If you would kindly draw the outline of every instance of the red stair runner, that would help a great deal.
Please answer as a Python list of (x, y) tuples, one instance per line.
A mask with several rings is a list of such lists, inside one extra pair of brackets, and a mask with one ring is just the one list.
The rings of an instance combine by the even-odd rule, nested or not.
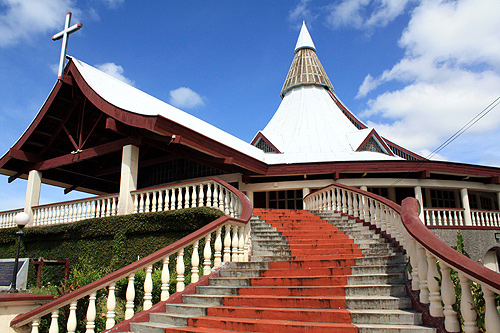
[(168, 328), (166, 332), (213, 332), (217, 330), (228, 330), (254, 332), (357, 332), (358, 328), (351, 324), (350, 314), (346, 309), (345, 286), (355, 258), (363, 256), (361, 251), (351, 239), (337, 228), (311, 213), (303, 211), (254, 209), (254, 214), (274, 226), (288, 241), (292, 257), (290, 261), (269, 262), (269, 269), (261, 271), (261, 278), (250, 278), (250, 287), (238, 287), (238, 296), (224, 296), (223, 306), (207, 307), (207, 316), (191, 318), (188, 321), (190, 327)]

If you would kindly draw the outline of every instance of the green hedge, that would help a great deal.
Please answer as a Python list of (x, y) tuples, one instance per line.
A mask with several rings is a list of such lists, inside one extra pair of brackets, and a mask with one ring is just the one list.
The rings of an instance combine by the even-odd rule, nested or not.
[[(113, 271), (168, 245), (222, 216), (222, 212), (211, 208), (201, 207), (162, 212), (137, 214), (89, 219), (73, 223), (42, 227), (25, 228), (19, 257), (40, 258), (55, 260), (62, 260), (69, 259), (71, 267), (89, 266), (100, 271)], [(0, 258), (13, 258), (15, 254), (16, 228), (0, 229)], [(63, 276), (64, 267), (44, 266), (42, 284), (50, 283), (59, 284)], [(28, 282), (32, 287), (36, 278), (34, 270), (31, 267)]]

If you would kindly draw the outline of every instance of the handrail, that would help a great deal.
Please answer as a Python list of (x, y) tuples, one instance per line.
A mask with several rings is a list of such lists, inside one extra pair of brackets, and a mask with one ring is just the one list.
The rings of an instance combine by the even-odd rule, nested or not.
[(308, 195), (304, 199), (305, 209), (318, 210), (330, 210), (339, 211), (373, 224), (383, 232), (396, 240), (409, 256), (412, 270), (408, 275), (411, 280), (411, 288), (419, 293), (419, 301), (424, 304), (429, 304), (429, 312), (432, 317), (444, 317), (445, 329), (450, 332), (460, 332), (461, 326), (457, 318), (457, 314), (453, 309), (456, 299), (455, 291), (449, 270), (453, 269), (457, 271), (461, 287), (461, 298), (460, 309), (465, 332), (477, 332), (477, 315), (471, 290), (470, 282), (473, 281), (481, 285), (485, 299), (485, 327), (488, 332), (500, 332), (500, 317), (497, 311), (495, 300), (495, 293), (500, 295), (500, 274), (487, 268), (457, 252), (432, 233), (419, 218), (420, 205), (415, 198), (406, 198), (403, 202), (403, 207), (383, 197), (355, 188), (340, 184), (332, 184)]
[[(84, 297), (94, 295), (95, 301), (95, 292), (106, 287), (110, 287), (110, 298), (114, 299), (114, 283), (129, 276), (129, 288), (132, 280), (133, 285), (134, 273), (142, 269), (147, 269), (151, 274), (152, 264), (163, 259), (165, 264), (165, 258), (168, 266), (168, 256), (178, 253), (178, 291), (184, 289), (184, 267), (179, 267), (179, 263), (183, 263), (184, 248), (191, 245), (198, 246), (198, 241), (204, 238), (209, 247), (204, 249), (204, 275), (209, 274), (211, 269), (210, 265), (213, 258), (210, 247), (210, 238), (212, 233), (216, 232), (214, 268), (221, 267), (222, 249), (221, 228), (225, 226), (226, 234), (224, 240), (224, 261), (247, 261), (250, 246), (248, 222), (252, 215), (253, 207), (248, 198), (241, 192), (225, 182), (214, 177), (210, 177), (201, 181), (212, 181), (222, 186), (237, 197), (241, 205), (241, 212), (238, 217), (223, 216), (168, 246), (155, 252), (96, 281), (86, 285), (55, 300), (27, 313), (16, 316), (11, 322), (11, 327), (18, 328), (31, 322), (38, 325), (37, 320), (46, 314), (53, 313), (52, 323), (57, 322), (57, 316), (55, 312), (62, 307), (68, 305), (75, 306), (73, 310), (76, 315), (76, 301)], [(109, 314), (110, 308), (108, 302), (107, 328), (114, 326), (114, 309)], [(198, 275), (198, 251), (193, 251), (192, 264)], [(145, 294), (149, 293), (146, 289), (152, 290), (152, 286), (147, 287), (145, 282)], [(230, 234), (230, 227), (233, 227), (233, 238)], [(152, 305), (146, 306), (147, 297), (145, 295), (145, 309)], [(168, 282), (171, 278), (167, 276), (166, 280), (168, 291)], [(68, 319), (68, 332), (71, 323)], [(127, 298), (130, 292), (127, 288)], [(134, 298), (132, 288), (132, 303)], [(92, 316), (95, 318), (95, 308)], [(76, 328), (76, 318), (74, 324)]]

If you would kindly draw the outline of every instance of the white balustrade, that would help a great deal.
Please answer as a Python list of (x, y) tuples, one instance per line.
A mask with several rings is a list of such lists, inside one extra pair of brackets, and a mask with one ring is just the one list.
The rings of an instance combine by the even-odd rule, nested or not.
[(17, 209), (19, 210), (14, 210), (2, 212), (0, 212), (0, 228), (7, 228), (16, 227), (17, 225), (14, 219), (17, 214), (24, 211), (21, 209)]
[[(459, 306), (463, 324), (463, 332), (479, 332), (476, 321), (478, 315), (471, 289), (471, 280), (480, 284), (484, 293), (485, 305), (485, 329), (489, 332), (500, 332), (500, 319), (494, 297), (500, 293), (500, 276), (496, 276), (493, 288), (486, 282), (461, 271), (462, 263), (453, 264), (453, 259), (448, 260), (432, 253), (418, 241), (412, 237), (401, 220), (401, 208), (394, 204), (386, 204), (387, 200), (370, 193), (342, 185), (336, 184), (310, 194), (304, 198), (304, 208), (311, 210), (332, 210), (368, 221), (394, 239), (404, 248), (411, 264), (411, 272), (408, 276), (411, 280), (411, 289), (418, 292), (420, 303), (429, 303), (429, 312), (432, 317), (444, 317), (445, 329), (450, 332), (460, 332), (461, 326), (454, 308), (457, 299), (451, 275), (452, 270), (458, 271), (458, 281), (461, 286), (462, 294)], [(463, 226), (465, 209), (448, 209), (424, 208), (425, 226)], [(500, 227), (500, 211), (471, 210), (471, 218), (473, 226), (486, 227)], [(462, 260), (471, 260), (466, 257)]]

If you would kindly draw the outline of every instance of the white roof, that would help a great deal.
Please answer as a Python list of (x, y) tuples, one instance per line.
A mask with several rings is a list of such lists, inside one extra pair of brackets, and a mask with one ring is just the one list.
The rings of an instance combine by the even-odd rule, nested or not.
[(208, 137), (219, 142), (224, 144), (256, 159), (263, 160), (263, 151), (236, 137), (208, 123), (143, 92), (77, 59), (72, 58), (77, 68), (87, 83), (98, 95), (111, 104), (119, 108), (138, 114), (148, 116), (161, 116), (180, 124)]
[(304, 21), (303, 22), (295, 48), (295, 52), (299, 49), (306, 48), (310, 48), (314, 50), (316, 50), (315, 46), (306, 26), (306, 25)]
[[(380, 153), (366, 151), (358, 152), (354, 151), (368, 135), (371, 130), (358, 130), (341, 111), (326, 90), (322, 87), (310, 85), (312, 86), (297, 86), (290, 90), (284, 97), (277, 111), (262, 132), (283, 154), (266, 153), (265, 162), (271, 164), (339, 161), (368, 160), (400, 160), (400, 158)], [(274, 141), (277, 136), (279, 140)]]

